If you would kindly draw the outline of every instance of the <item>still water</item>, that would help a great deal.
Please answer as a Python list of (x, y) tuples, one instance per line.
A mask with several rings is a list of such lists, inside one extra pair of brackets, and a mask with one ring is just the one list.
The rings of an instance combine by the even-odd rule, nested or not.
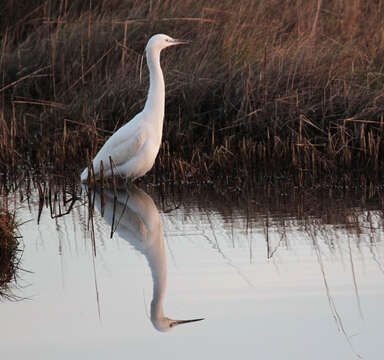
[[(317, 193), (313, 190), (296, 192), (288, 189), (261, 189), (250, 194), (233, 192), (229, 195), (200, 189), (190, 189), (168, 194), (143, 186), (119, 192), (85, 193), (71, 201), (59, 194), (53, 200), (41, 202), (37, 190), (21, 198), (15, 194), (13, 202), (19, 223), (23, 249), (21, 268), (13, 293), (20, 300), (0, 302), (0, 359), (168, 359), (232, 359), (238, 357), (266, 359), (383, 359), (384, 289), (384, 216), (380, 197), (333, 192)], [(177, 320), (197, 320), (185, 323)]]

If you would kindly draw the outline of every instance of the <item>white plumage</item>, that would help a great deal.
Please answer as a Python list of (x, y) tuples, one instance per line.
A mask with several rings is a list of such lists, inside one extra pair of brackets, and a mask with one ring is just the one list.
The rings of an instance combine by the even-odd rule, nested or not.
[[(188, 43), (187, 41), (174, 39), (164, 34), (158, 34), (151, 37), (146, 46), (146, 57), (150, 75), (150, 84), (147, 99), (143, 110), (139, 113), (129, 122), (114, 133), (106, 142), (97, 154), (93, 160), (93, 166), (95, 177), (100, 177), (101, 163), (103, 163), (105, 177), (112, 175), (110, 157), (113, 163), (113, 172), (132, 181), (146, 174), (152, 167), (160, 147), (162, 136), (164, 114), (165, 98), (165, 88), (164, 79), (160, 63), (160, 54), (163, 49), (170, 46)], [(88, 170), (86, 167), (81, 174), (81, 181), (86, 183), (88, 176)]]

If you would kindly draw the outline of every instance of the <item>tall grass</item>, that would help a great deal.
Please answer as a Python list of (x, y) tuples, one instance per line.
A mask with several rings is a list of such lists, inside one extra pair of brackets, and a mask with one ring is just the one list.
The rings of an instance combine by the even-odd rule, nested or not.
[(16, 223), (14, 214), (11, 214), (7, 209), (2, 207), (0, 202), (0, 299), (17, 299), (17, 297), (12, 294), (12, 286), (16, 279), (16, 274), (19, 267), (20, 257), (20, 250), (18, 249), (19, 243), (16, 233), (17, 224)]
[(309, 177), (314, 180), (321, 176), (361, 173), (381, 175), (384, 163), (383, 145), (384, 107), (384, 1), (328, 0), (267, 1), (263, 0), (158, 1), (116, 0), (68, 1), (36, 0), (20, 5), (17, 1), (5, 0), (1, 4), (0, 45), (0, 168), (7, 173), (32, 166), (40, 171), (78, 171), (97, 151), (108, 136), (140, 111), (144, 103), (148, 84), (148, 74), (145, 68), (140, 82), (140, 62), (146, 42), (151, 34), (161, 32), (195, 41), (189, 48), (170, 49), (162, 54), (162, 63), (166, 79), (166, 114), (163, 143), (155, 167), (149, 175), (151, 180), (212, 181), (219, 176), (224, 179), (244, 179), (255, 173), (293, 175), (299, 184)]

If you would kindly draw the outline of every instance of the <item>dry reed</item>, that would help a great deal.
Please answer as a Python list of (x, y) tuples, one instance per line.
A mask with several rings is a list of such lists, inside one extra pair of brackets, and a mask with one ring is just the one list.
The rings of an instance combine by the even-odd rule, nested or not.
[(16, 298), (12, 293), (12, 285), (16, 280), (16, 273), (19, 268), (20, 254), (20, 250), (18, 249), (19, 243), (16, 234), (16, 228), (17, 226), (14, 215), (4, 208), (0, 208), (0, 299), (12, 299)]

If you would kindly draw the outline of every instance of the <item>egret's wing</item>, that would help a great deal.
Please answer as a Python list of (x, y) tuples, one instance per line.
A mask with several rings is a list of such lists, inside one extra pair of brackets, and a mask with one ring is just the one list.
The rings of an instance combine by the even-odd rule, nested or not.
[[(115, 166), (119, 166), (123, 164), (135, 156), (140, 150), (145, 142), (146, 138), (145, 132), (145, 128), (140, 127), (135, 129), (135, 131), (119, 131), (112, 135), (105, 144), (94, 159), (94, 166), (97, 168), (102, 160), (106, 168), (110, 166), (110, 156), (113, 161)], [(124, 129), (126, 130), (130, 130), (132, 129)], [(121, 130), (124, 130), (122, 127)]]
[(117, 148), (113, 149), (111, 156), (116, 166), (119, 166), (125, 163), (139, 153), (146, 140), (146, 136), (141, 132), (136, 134), (132, 137), (120, 143)]

